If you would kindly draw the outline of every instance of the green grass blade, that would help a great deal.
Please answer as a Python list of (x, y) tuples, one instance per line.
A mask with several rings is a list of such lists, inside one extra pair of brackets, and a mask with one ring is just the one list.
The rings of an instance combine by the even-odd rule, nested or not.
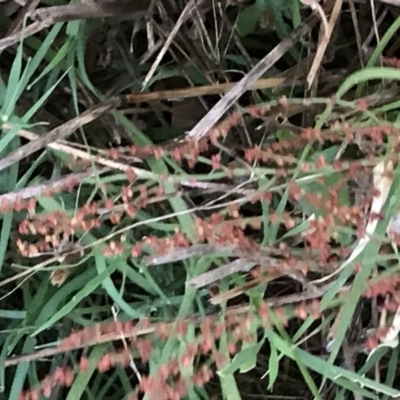
[(71, 388), (69, 389), (68, 394), (65, 400), (77, 400), (81, 399), (84, 393), (88, 386), (89, 382), (96, 370), (99, 361), (106, 351), (107, 349), (107, 345), (96, 345), (91, 351), (88, 357), (89, 367), (86, 371), (80, 371), (75, 378), (74, 382)]
[[(7, 252), (11, 231), (13, 220), (13, 211), (9, 211), (6, 215), (3, 216), (3, 221), (0, 234), (0, 275), (2, 270), (3, 265)], [(18, 177), (18, 165), (14, 164), (8, 169), (4, 171), (0, 174), (0, 177), (6, 177), (7, 186), (6, 187), (9, 192), (15, 189), (16, 184)], [(14, 140), (11, 144), (11, 151), (19, 145), (19, 140)]]
[(17, 94), (20, 83), (19, 81), (20, 79), (22, 68), (23, 51), (22, 42), (21, 42), (19, 47), (10, 72), (4, 97), (3, 107), (0, 111), (3, 121), (7, 121), (15, 107), (15, 104), (18, 98)]
[(66, 71), (52, 87), (41, 96), (23, 117), (23, 120), (27, 122), (32, 118), (43, 105), (62, 80), (63, 80), (67, 73)]
[[(109, 275), (103, 279), (102, 284), (107, 293), (119, 307), (123, 311), (132, 318), (137, 319), (141, 318), (141, 313), (134, 309), (123, 299), (121, 295), (117, 290)], [(106, 259), (100, 250), (95, 250), (95, 260), (96, 266), (99, 276), (105, 274), (109, 269), (114, 270), (118, 269), (121, 261), (118, 256), (115, 260), (106, 263)]]
[[(71, 46), (71, 41), (67, 41), (58, 51), (52, 60), (48, 63), (44, 69), (40, 74), (33, 82), (28, 85), (27, 90), (31, 90), (33, 86), (37, 84), (43, 78), (50, 73), (64, 60), (71, 50), (72, 44)], [(69, 68), (68, 67), (67, 71), (71, 69)]]
[[(369, 68), (375, 66), (379, 58), (390, 41), (393, 37), (398, 31), (400, 27), (400, 17), (397, 17), (390, 27), (385, 32), (385, 33), (378, 43), (369, 59), (365, 68)], [(361, 96), (365, 87), (365, 82), (361, 82), (358, 86), (356, 90), (356, 98), (362, 97)]]
[(89, 281), (73, 298), (58, 311), (53, 315), (34, 332), (31, 336), (35, 336), (52, 326), (55, 323), (65, 316), (75, 308), (83, 299), (89, 295), (105, 281), (117, 268), (117, 264), (115, 263), (102, 273), (97, 276)]
[[(340, 367), (334, 366), (320, 358), (309, 354), (308, 352), (298, 348), (288, 348), (285, 342), (274, 331), (271, 335), (274, 344), (280, 351), (293, 360), (297, 358), (301, 360), (306, 367), (318, 373), (322, 373), (327, 378), (334, 382), (338, 382), (339, 379), (343, 378), (341, 382), (343, 384), (346, 380), (350, 388), (355, 386), (350, 384), (357, 383), (358, 389), (361, 385), (368, 389), (370, 389), (382, 394), (387, 394), (396, 397), (400, 396), (400, 391), (365, 377), (361, 376), (358, 374)], [(372, 398), (378, 398), (371, 394)]]
[[(18, 400), (20, 394), (23, 388), (24, 383), (27, 373), (28, 373), (29, 363), (22, 363), (17, 366), (12, 383), (11, 389), (9, 393), (8, 400)], [(22, 351), (24, 353), (29, 353), (33, 351), (35, 342), (33, 338), (28, 337), (25, 342)]]
[[(394, 386), (394, 382), (396, 374), (396, 369), (398, 368), (399, 352), (399, 347), (398, 347), (394, 349), (393, 348), (392, 352), (387, 369), (387, 372), (385, 381), (385, 385), (392, 387)], [(381, 400), (390, 400), (390, 399), (389, 395), (384, 395)]]
[(366, 81), (377, 79), (389, 79), (400, 80), (400, 72), (398, 69), (386, 67), (371, 67), (353, 73), (343, 82), (339, 88), (336, 93), (336, 99), (338, 100), (342, 98), (352, 87)]

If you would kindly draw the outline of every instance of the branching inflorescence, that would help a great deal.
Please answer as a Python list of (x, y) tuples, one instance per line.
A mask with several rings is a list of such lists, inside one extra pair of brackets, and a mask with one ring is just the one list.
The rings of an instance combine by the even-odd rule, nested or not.
[[(111, 149), (105, 153), (112, 160), (153, 157), (157, 159), (169, 155), (176, 162), (190, 169), (195, 167), (203, 156), (212, 172), (222, 172), (215, 180), (219, 185), (221, 177), (237, 186), (233, 178), (239, 175), (247, 176), (252, 173), (273, 178), (277, 186), (253, 188), (239, 201), (228, 200), (218, 205), (222, 212), (211, 211), (202, 216), (193, 216), (194, 230), (190, 238), (177, 228), (173, 234), (163, 238), (151, 235), (127, 240), (125, 233), (135, 225), (126, 225), (108, 236), (99, 238), (95, 243), (101, 245), (104, 257), (127, 256), (140, 260), (147, 253), (157, 257), (201, 243), (216, 246), (234, 245), (240, 251), (262, 259), (262, 247), (248, 232), (259, 232), (265, 222), (259, 215), (244, 218), (241, 207), (245, 204), (267, 203), (270, 207), (268, 224), (278, 224), (285, 233), (296, 227), (302, 220), (296, 214), (296, 204), (302, 200), (320, 212), (319, 216), (309, 220), (307, 228), (299, 235), (304, 245), (301, 253), (294, 255), (284, 242), (277, 248), (282, 251), (273, 268), (267, 269), (267, 274), (301, 272), (305, 277), (310, 269), (324, 275), (324, 267), (344, 259), (349, 253), (349, 248), (335, 244), (340, 234), (340, 226), (353, 226), (359, 239), (365, 235), (365, 208), (376, 193), (372, 193), (363, 204), (341, 204), (339, 193), (349, 179), (355, 180), (361, 171), (368, 170), (375, 164), (374, 151), (363, 161), (328, 161), (322, 153), (312, 161), (299, 164), (297, 153), (308, 143), (315, 141), (322, 144), (362, 141), (366, 150), (384, 145), (387, 136), (392, 136), (397, 147), (398, 133), (393, 126), (353, 127), (346, 124), (333, 123), (325, 130), (304, 129), (299, 136), (263, 146), (241, 149), (242, 164), (237, 167), (223, 164), (222, 156), (212, 147), (242, 120), (240, 113), (234, 113), (209, 133), (209, 138), (197, 142), (187, 141), (169, 148), (153, 146)], [(290, 318), (306, 319), (310, 315), (316, 319), (321, 317), (320, 294), (310, 301), (301, 301), (289, 306), (271, 308), (267, 301), (258, 303), (258, 307), (245, 306), (245, 311), (234, 309), (222, 318), (216, 315), (202, 319), (198, 316), (170, 323), (165, 322), (154, 324), (145, 319), (135, 324), (131, 321), (100, 324), (71, 333), (52, 353), (65, 352), (125, 338), (129, 344), (122, 349), (105, 353), (95, 367), (100, 374), (118, 366), (129, 369), (134, 359), (146, 364), (150, 362), (154, 340), (178, 340), (186, 343), (185, 353), (174, 356), (150, 374), (142, 371), (134, 384), (135, 390), (126, 397), (132, 400), (145, 393), (152, 399), (176, 400), (184, 397), (191, 386), (202, 386), (209, 382), (216, 370), (224, 367), (229, 361), (229, 356), (238, 353), (243, 345), (257, 340), (256, 328), (270, 329), (277, 323), (285, 325)], [(136, 218), (138, 212), (157, 202), (181, 195), (187, 182), (198, 182), (187, 174), (163, 176), (149, 185), (141, 184), (133, 168), (126, 168), (127, 185), (122, 186), (119, 195), (85, 204), (74, 211), (38, 212), (36, 201), (18, 199), (12, 204), (1, 202), (1, 212), (28, 210), (28, 217), (20, 222), (16, 245), (22, 257), (31, 257), (50, 252), (88, 231), (96, 232), (106, 223), (118, 225)], [(58, 368), (41, 382), (39, 386), (21, 394), (20, 400), (36, 400), (41, 395), (48, 398), (55, 387), (71, 387), (77, 372), (86, 371), (91, 367), (89, 358), (81, 356), (75, 368)], [(400, 302), (397, 276), (368, 285), (363, 295), (366, 299), (384, 297), (386, 309), (396, 309)], [(310, 192), (296, 177), (298, 171), (302, 178), (311, 176), (313, 181), (324, 184), (326, 177), (338, 172), (348, 174), (324, 192)], [(289, 208), (279, 212), (274, 207), (273, 197), (283, 189), (287, 189)], [(247, 110), (252, 117), (263, 118), (271, 111), (271, 106), (253, 106)], [(169, 181), (175, 185), (176, 192), (166, 194), (163, 183)], [(258, 261), (258, 268), (253, 270), (253, 279), (265, 272)], [(330, 305), (334, 307), (345, 302), (345, 293)], [(196, 327), (194, 336), (188, 337), (188, 327), (191, 323)], [(87, 251), (91, 246), (84, 246), (67, 251)], [(290, 106), (284, 98), (278, 105), (284, 109)], [(359, 100), (357, 109), (364, 110), (367, 104)], [(310, 259), (310, 265), (306, 262), (299, 263), (298, 257)], [(73, 188), (79, 182), (70, 182), (65, 189)], [(376, 344), (371, 338), (365, 346), (370, 347)], [(193, 367), (193, 371), (188, 377), (185, 369)], [(214, 180), (211, 173), (208, 180)], [(11, 359), (8, 365), (16, 363)]]

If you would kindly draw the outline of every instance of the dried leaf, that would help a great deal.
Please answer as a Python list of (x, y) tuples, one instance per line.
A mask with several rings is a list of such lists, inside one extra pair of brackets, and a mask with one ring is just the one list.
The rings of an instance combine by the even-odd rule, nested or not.
[(63, 284), (70, 274), (70, 270), (69, 269), (65, 269), (61, 268), (60, 269), (56, 269), (51, 272), (50, 277), (50, 281), (53, 286), (57, 286), (59, 287)]

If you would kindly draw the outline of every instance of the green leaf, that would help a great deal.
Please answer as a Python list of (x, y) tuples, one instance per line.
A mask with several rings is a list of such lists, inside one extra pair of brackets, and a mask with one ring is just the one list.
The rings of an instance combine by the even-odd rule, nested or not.
[(279, 141), (290, 140), (292, 140), (294, 137), (294, 133), (289, 128), (283, 127), (278, 129), (276, 134)]
[(40, 99), (38, 99), (35, 103), (28, 111), (25, 115), (24, 114), (23, 120), (27, 122), (32, 118), (43, 105), (49, 97), (54, 90), (55, 90), (58, 85), (63, 79), (65, 77), (66, 73), (64, 73), (54, 85), (47, 91), (42, 95)]
[(250, 346), (242, 350), (237, 354), (234, 357), (231, 363), (217, 373), (223, 375), (229, 375), (235, 373), (238, 369), (242, 373), (246, 372), (254, 368), (256, 364), (257, 355), (263, 345), (265, 341), (265, 336), (259, 343)]
[[(386, 378), (385, 383), (387, 386), (392, 387), (395, 379), (399, 356), (399, 347), (393, 349), (388, 366)], [(382, 399), (383, 400), (389, 400), (389, 395), (385, 395)]]
[(233, 375), (220, 375), (219, 378), (220, 379), (223, 398), (227, 400), (241, 400), (241, 397), (239, 392), (237, 386), (235, 379)]
[(9, 77), (7, 88), (4, 97), (4, 101), (2, 109), (0, 111), (1, 117), (6, 120), (8, 119), (14, 108), (15, 104), (18, 99), (18, 91), (20, 83), (20, 78), (22, 67), (23, 47), (22, 40), (18, 48), (17, 55), (14, 60), (12, 66)]
[[(141, 318), (141, 313), (131, 307), (123, 298), (116, 288), (112, 280), (108, 274), (102, 282), (102, 286), (103, 286), (107, 293), (119, 307), (123, 311), (132, 318), (137, 319)], [(96, 267), (100, 275), (106, 273), (108, 269), (114, 270), (118, 269), (119, 265), (121, 261), (119, 257), (111, 262), (109, 266), (107, 267), (106, 259), (99, 248), (95, 253)]]
[(66, 304), (57, 312), (33, 333), (32, 336), (36, 336), (41, 332), (48, 328), (65, 316), (75, 308), (84, 298), (88, 296), (104, 282), (118, 267), (117, 263), (115, 263), (108, 268), (102, 273), (97, 276), (91, 280)]
[[(18, 399), (23, 388), (23, 386), (27, 373), (28, 373), (29, 363), (21, 363), (17, 366), (12, 383), (11, 389), (8, 396), (8, 400), (16, 400)], [(31, 337), (27, 337), (27, 338), (22, 349), (22, 353), (28, 353), (33, 351), (35, 346), (35, 340)]]
[(238, 16), (236, 25), (239, 35), (245, 36), (255, 31), (257, 27), (262, 14), (260, 7), (256, 4), (252, 4), (244, 9)]
[(275, 382), (278, 375), (279, 367), (279, 360), (278, 353), (276, 349), (272, 344), (271, 346), (271, 350), (269, 358), (269, 369), (268, 373), (269, 379), (268, 390), (272, 390), (274, 382)]
[(396, 80), (400, 80), (400, 72), (397, 68), (381, 67), (373, 67), (369, 68), (366, 68), (359, 71), (355, 72), (348, 77), (341, 85), (337, 91), (336, 96), (336, 100), (340, 99), (354, 86), (362, 83), (367, 81), (379, 79), (385, 79), (389, 80), (391, 79)]
[(96, 370), (98, 363), (103, 355), (107, 349), (107, 345), (98, 345), (93, 348), (88, 358), (89, 366), (88, 371), (80, 371), (74, 380), (74, 382), (67, 395), (66, 400), (79, 400), (83, 395), (88, 386), (89, 381), (93, 375)]
[[(6, 257), (9, 242), (10, 238), (14, 212), (10, 211), (3, 217), (3, 221), (0, 234), (0, 274), (2, 269), (5, 257)], [(10, 192), (15, 189), (15, 187), (18, 178), (19, 164), (13, 164), (10, 168), (2, 172), (0, 176), (5, 176), (7, 180), (7, 188)], [(10, 146), (10, 150), (15, 150), (19, 143), (20, 140), (16, 139), (11, 142)]]
[[(384, 394), (396, 397), (400, 397), (400, 391), (397, 390), (351, 371), (331, 364), (327, 361), (312, 355), (302, 349), (293, 347), (288, 347), (285, 341), (281, 338), (276, 333), (272, 332), (270, 337), (276, 347), (288, 357), (294, 360), (296, 359), (300, 360), (305, 366), (314, 371), (321, 374), (332, 381), (339, 385), (355, 389), (358, 393), (362, 387)], [(363, 395), (368, 395), (369, 398), (379, 398), (366, 390)]]
[[(394, 35), (396, 35), (400, 27), (400, 15), (386, 31), (382, 38), (378, 42), (370, 58), (367, 63), (366, 68), (373, 67), (377, 62), (380, 56)], [(358, 98), (362, 96), (363, 90), (365, 86), (365, 82), (362, 82), (357, 88), (355, 97)]]

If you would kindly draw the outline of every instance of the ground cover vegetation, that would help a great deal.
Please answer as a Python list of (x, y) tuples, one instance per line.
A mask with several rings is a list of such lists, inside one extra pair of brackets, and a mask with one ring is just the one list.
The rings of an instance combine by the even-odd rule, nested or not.
[(400, 4), (395, 0), (301, 0), (131, 0), (86, 1), (66, 3), (61, 0), (0, 0), (0, 398), (14, 400), (62, 399), (71, 400), (163, 399), (167, 400), (312, 399), (393, 399), (400, 396), (398, 333), (400, 329), (400, 262), (397, 244), (400, 236), (399, 127)]

